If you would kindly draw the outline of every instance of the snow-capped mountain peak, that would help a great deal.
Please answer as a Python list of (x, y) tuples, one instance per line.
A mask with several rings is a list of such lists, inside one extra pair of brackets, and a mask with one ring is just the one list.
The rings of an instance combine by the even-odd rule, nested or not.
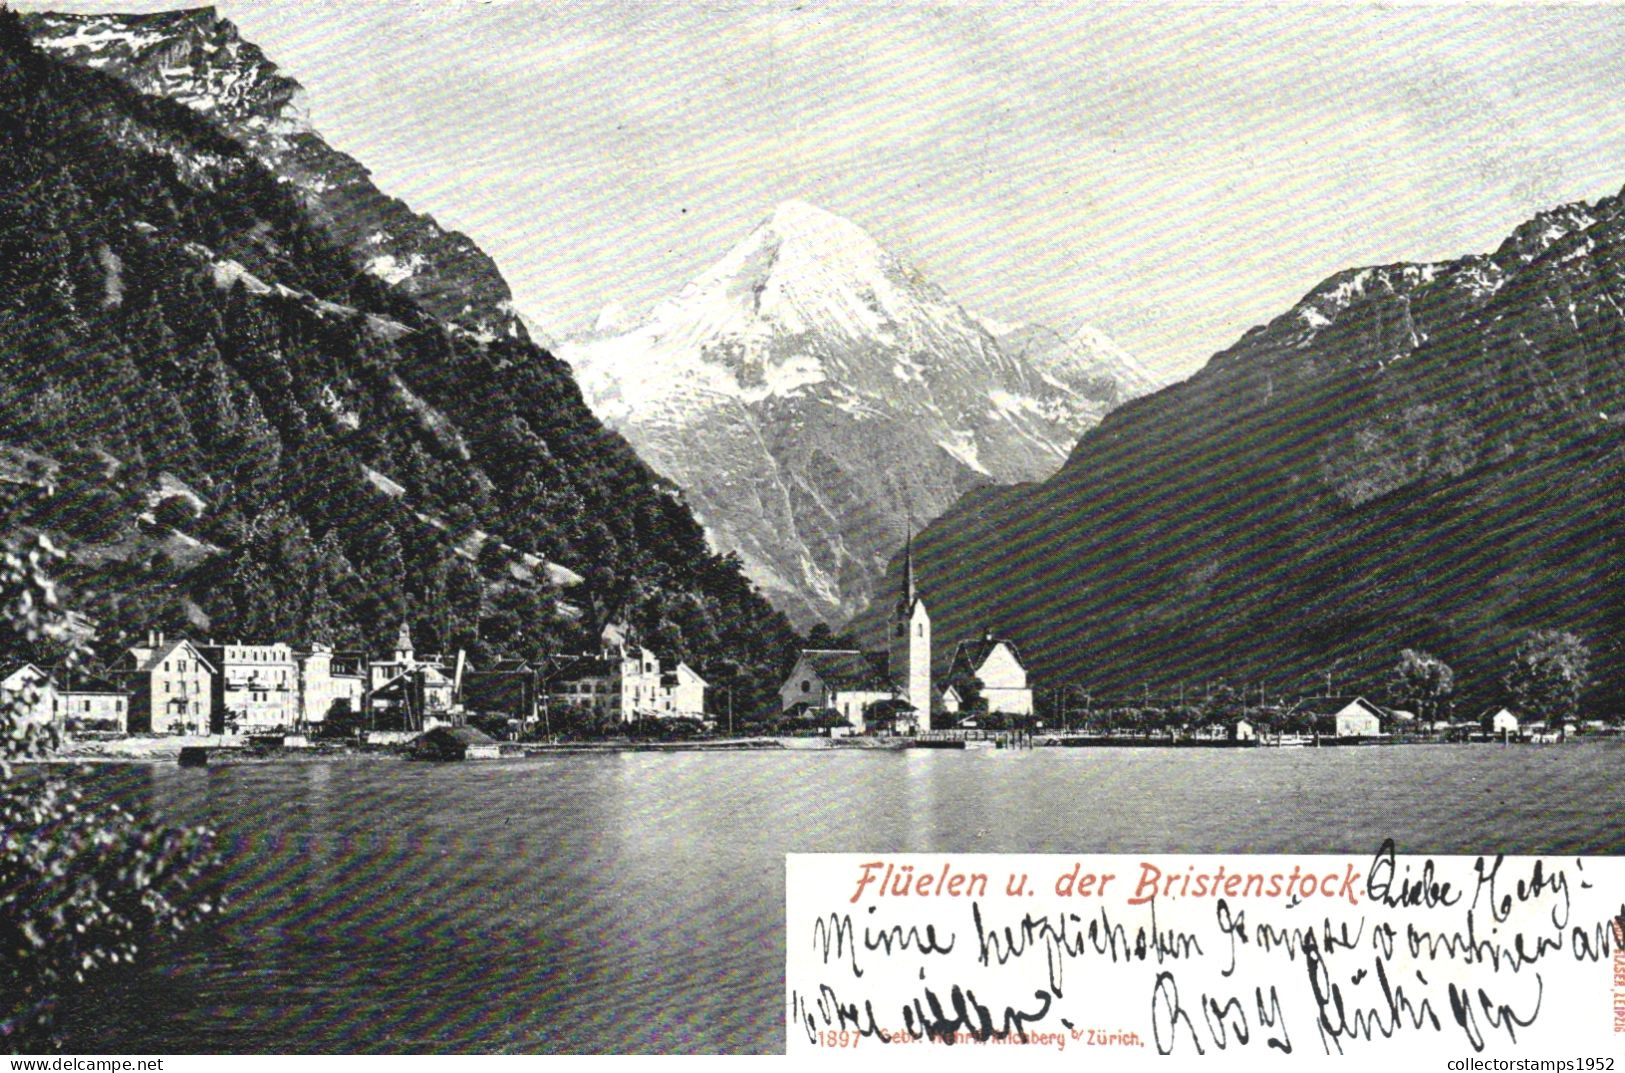
[(831, 330), (854, 339), (891, 334), (912, 310), (903, 268), (862, 229), (842, 218), (798, 199), (783, 203), (725, 256), (683, 290), (674, 303), (666, 303), (656, 312), (657, 321), (676, 314), (690, 321), (702, 321), (715, 332), (747, 335), (764, 324), (789, 334)]
[(856, 224), (801, 200), (782, 203), (725, 255), (631, 330), (617, 330), (561, 348), (594, 411), (628, 437), (648, 463), (680, 485), (720, 551), (738, 552), (752, 578), (801, 625), (841, 622), (864, 605), (910, 523), (923, 524), (974, 484), (1038, 479), (1058, 468), (1082, 430), (1093, 425), (1119, 393), (1088, 361), (1086, 372), (1025, 361), (998, 341), (997, 321), (980, 321), (892, 255)]

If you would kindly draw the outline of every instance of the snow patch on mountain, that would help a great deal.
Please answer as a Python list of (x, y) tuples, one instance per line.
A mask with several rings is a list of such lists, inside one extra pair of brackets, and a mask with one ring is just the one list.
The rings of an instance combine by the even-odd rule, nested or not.
[(381, 254), (371, 259), (366, 265), (364, 270), (392, 285), (400, 284), (413, 276), (427, 264), (426, 260), (421, 254), (413, 253), (402, 260), (390, 254)]

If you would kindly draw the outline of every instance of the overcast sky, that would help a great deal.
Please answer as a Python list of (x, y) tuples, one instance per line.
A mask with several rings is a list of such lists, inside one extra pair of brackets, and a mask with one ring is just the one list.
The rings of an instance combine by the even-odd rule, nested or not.
[[(553, 334), (581, 329), (611, 300), (639, 312), (709, 266), (781, 200), (798, 196), (854, 220), (977, 314), (1067, 327), (1090, 321), (1159, 369), (1186, 373), (1335, 271), (1359, 264), (1449, 258), (1493, 248), (1515, 225), (1543, 207), (1616, 193), (1625, 178), (1625, 7), (1270, 7), (1067, 4), (601, 3), (226, 0), (216, 6), (308, 90), (314, 122), (332, 144), (362, 160), (384, 190), (471, 236), (498, 261), (524, 312)], [(146, 10), (176, 5), (129, 1), (14, 5), (72, 10)]]

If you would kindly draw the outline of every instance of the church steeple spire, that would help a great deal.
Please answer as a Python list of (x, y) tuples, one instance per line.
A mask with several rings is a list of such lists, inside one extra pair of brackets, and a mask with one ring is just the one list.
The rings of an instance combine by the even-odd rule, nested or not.
[(414, 648), (409, 629), (409, 623), (403, 619), (398, 635), (395, 648), (395, 657), (398, 662), (412, 662), (414, 654)]
[(902, 589), (897, 595), (897, 606), (906, 618), (920, 596), (913, 580), (913, 526), (911, 522), (908, 526), (908, 535), (903, 542), (903, 580)]
[(912, 608), (917, 598), (912, 551), (912, 528), (910, 524), (905, 546), (905, 558), (902, 591), (902, 600), (905, 608)]
[(921, 729), (930, 730), (931, 684), (931, 643), (929, 614), (918, 590), (913, 558), (911, 519), (906, 540), (901, 582), (889, 629), (888, 667), (900, 699), (904, 699), (914, 711)]

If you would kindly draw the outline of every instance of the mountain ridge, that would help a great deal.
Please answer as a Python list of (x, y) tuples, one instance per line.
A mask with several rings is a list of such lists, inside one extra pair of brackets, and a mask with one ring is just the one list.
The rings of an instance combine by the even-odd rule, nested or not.
[(296, 190), (314, 222), (351, 255), (357, 267), (420, 302), (438, 316), (480, 335), (521, 337), (525, 330), (513, 308), (511, 291), (493, 261), (464, 234), (444, 230), (430, 217), (379, 191), (363, 164), (330, 146), (312, 124), (304, 87), (283, 71), (211, 6), (145, 14), (28, 13), (21, 17), (33, 41), (52, 56), (115, 76), (141, 92), (177, 102), (204, 115)]
[(915, 540), (916, 563), (944, 636), (992, 624), (1019, 642), (1043, 676), (1119, 695), (1227, 675), (1287, 691), (1313, 688), (1333, 666), (1353, 679), (1381, 682), (1401, 647), (1422, 647), (1454, 664), (1471, 700), (1488, 699), (1519, 634), (1538, 627), (1574, 628), (1589, 638), (1606, 686), (1602, 702), (1618, 702), (1620, 687), (1620, 495), (1601, 492), (1621, 476), (1621, 408), (1625, 406), (1625, 219), (1617, 196), (1543, 212), (1515, 228), (1494, 252), (1439, 263), (1378, 266), (1335, 272), (1275, 319), (1250, 329), (1190, 379), (1115, 409), (1080, 439), (1064, 467), (1042, 485), (969, 497)]

